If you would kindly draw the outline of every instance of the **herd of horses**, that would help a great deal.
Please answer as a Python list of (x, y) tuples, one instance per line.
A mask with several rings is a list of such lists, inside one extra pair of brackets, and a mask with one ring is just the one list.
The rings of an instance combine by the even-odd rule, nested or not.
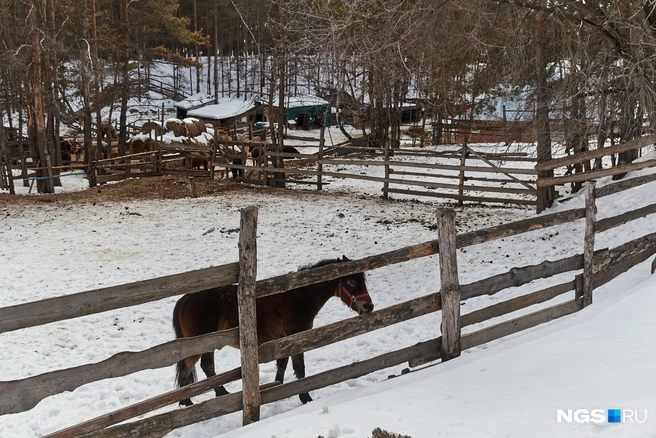
[[(84, 151), (84, 146), (70, 140), (61, 137), (60, 142), (61, 160), (64, 165), (68, 165), (72, 160), (74, 154), (78, 162)], [(200, 152), (194, 152), (190, 154), (190, 165), (192, 169), (209, 171), (211, 163), (211, 156)], [(265, 162), (264, 146), (249, 146), (247, 150), (246, 159), (250, 158), (253, 162), (253, 166), (264, 166)], [(228, 158), (230, 163), (236, 165), (247, 165), (243, 157), (239, 155), (234, 155)], [(233, 178), (244, 178), (244, 169), (234, 168), (229, 168)], [(298, 150), (291, 146), (284, 146), (283, 152), (288, 153), (300, 154)]]
[[(352, 310), (360, 314), (371, 313), (375, 307), (368, 292), (364, 273), (356, 273), (335, 279), (293, 289), (283, 293), (268, 296), (257, 299), (256, 310), (258, 345), (311, 329), (316, 316), (331, 297), (337, 297)], [(237, 296), (238, 285), (234, 284), (185, 295), (178, 300), (174, 308), (172, 321), (176, 338), (187, 338), (238, 327), (239, 315)], [(176, 369), (176, 381), (179, 388), (196, 382), (195, 364), (200, 360), (200, 367), (208, 378), (215, 375), (214, 351), (209, 351), (201, 355), (188, 357), (178, 362)], [(298, 379), (305, 378), (305, 366), (303, 352), (291, 357), (294, 374)], [(289, 361), (289, 357), (277, 359), (276, 381), (283, 384), (285, 371)], [(301, 267), (298, 271), (349, 261), (347, 256), (340, 258), (322, 260), (312, 265)], [(302, 393), (298, 395), (303, 404), (313, 400), (308, 393)], [(222, 386), (215, 389), (216, 397), (228, 394), (227, 390)], [(193, 404), (189, 398), (179, 402), (183, 406), (188, 406)], [(238, 342), (231, 347), (239, 348)]]
[[(244, 157), (247, 161), (249, 157), (253, 162), (253, 166), (261, 167), (265, 165), (265, 152), (263, 146), (249, 146), (247, 150), (247, 154), (241, 155), (227, 155), (226, 158), (230, 164), (242, 166), (247, 164)], [(205, 154), (197, 152), (191, 154), (191, 168), (201, 170), (199, 169), (209, 170), (211, 162), (211, 158)], [(244, 178), (244, 169), (234, 167), (229, 169), (233, 178)], [(295, 148), (291, 146), (284, 146), (283, 152), (288, 153), (300, 154), (300, 152)]]

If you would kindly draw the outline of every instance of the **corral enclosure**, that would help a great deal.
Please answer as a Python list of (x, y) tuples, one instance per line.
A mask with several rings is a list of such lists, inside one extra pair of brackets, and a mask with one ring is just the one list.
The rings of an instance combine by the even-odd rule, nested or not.
[[(303, 225), (305, 231), (300, 241), (304, 241), (308, 236), (307, 227), (310, 226), (316, 236), (312, 237), (311, 247), (318, 245), (321, 247), (328, 243), (333, 242), (336, 235), (339, 240), (342, 251), (353, 258), (353, 247), (348, 244), (356, 242), (358, 248), (370, 248), (369, 250), (363, 249), (371, 255), (379, 253), (383, 250), (388, 249), (383, 246), (385, 240), (389, 238), (388, 234), (395, 234), (395, 227), (400, 227), (402, 222), (401, 218), (407, 214), (409, 218), (403, 219), (411, 224), (422, 225), (415, 228), (415, 232), (419, 232), (418, 236), (423, 233), (430, 232), (429, 228), (434, 224), (434, 219), (432, 218), (434, 211), (426, 211), (421, 204), (408, 203), (394, 204), (394, 210), (399, 209), (394, 214), (399, 214), (399, 224), (389, 220), (389, 216), (383, 213), (392, 213), (390, 210), (390, 205), (384, 206), (381, 204), (368, 210), (358, 212), (361, 225), (357, 225), (359, 221), (349, 221), (355, 213), (352, 207), (340, 207), (339, 202), (338, 205), (331, 204), (335, 211), (326, 212), (326, 219), (322, 219), (329, 222), (323, 230), (319, 227), (315, 228), (310, 225)], [(462, 274), (464, 278), (474, 279), (486, 276), (480, 269), (484, 266), (486, 267), (485, 272), (492, 272), (499, 268), (496, 264), (500, 257), (504, 267), (496, 272), (500, 273), (514, 266), (519, 266), (513, 261), (520, 260), (520, 264), (524, 264), (539, 263), (544, 257), (551, 258), (547, 255), (552, 251), (555, 251), (553, 259), (559, 259), (568, 248), (575, 252), (581, 252), (580, 245), (576, 245), (568, 240), (564, 234), (559, 237), (554, 237), (553, 232), (540, 237), (549, 244), (559, 242), (558, 251), (554, 245), (553, 249), (549, 249), (548, 245), (544, 245), (544, 252), (540, 254), (526, 254), (525, 250), (520, 249), (523, 245), (520, 242), (511, 244), (506, 255), (505, 259), (497, 254), (496, 246), (492, 246), (486, 250), (482, 249), (485, 253), (483, 258), (487, 259), (489, 255), (490, 260), (481, 260), (480, 251), (475, 255), (468, 249), (470, 255), (459, 254), (459, 257), (471, 257), (471, 264), (466, 262), (462, 265)], [(376, 289), (380, 290), (380, 297), (390, 303), (404, 301), (406, 297), (419, 296), (423, 295), (428, 292), (434, 292), (438, 286), (436, 285), (437, 277), (435, 270), (438, 262), (434, 259), (429, 265), (423, 264), (418, 272), (415, 268), (406, 268), (415, 274), (410, 279), (407, 273), (403, 273), (406, 264), (399, 265), (401, 276), (395, 281), (393, 280), (394, 276), (382, 275), (377, 270), (372, 272), (374, 279), (370, 284), (370, 289), (374, 300), (379, 308), (386, 305), (377, 300), (377, 296)], [(114, 217), (120, 223), (130, 223), (134, 226), (142, 215), (134, 205)], [(376, 220), (377, 225), (375, 228), (379, 228), (380, 235), (372, 242), (367, 240), (363, 233), (363, 229), (368, 227), (362, 224)], [(479, 224), (484, 224), (485, 219), (481, 218), (475, 218), (475, 215), (484, 215), (487, 209), (479, 210), (475, 209), (470, 211), (463, 211), (465, 216), (464, 220), (474, 222), (480, 221)], [(264, 202), (263, 209), (270, 211), (281, 211), (287, 208), (298, 211), (298, 206), (299, 202), (295, 202), (286, 207), (282, 205), (269, 206), (264, 200), (259, 202)], [(208, 231), (212, 228), (203, 229), (204, 237), (209, 236), (214, 237), (216, 232), (226, 235), (234, 235), (234, 228), (226, 228), (219, 230)], [(261, 257), (260, 265), (270, 257), (275, 257), (278, 252), (277, 248), (267, 248), (267, 253)], [(425, 318), (424, 320), (410, 323), (410, 327), (418, 328), (423, 327), (422, 332), (426, 327)], [(412, 284), (425, 292), (422, 293), (407, 293), (412, 289), (407, 289), (408, 283)], [(352, 353), (355, 357), (359, 356), (363, 359), (367, 359), (366, 350), (373, 351), (368, 348), (363, 352), (358, 352), (356, 347), (356, 351)], [(513, 215), (522, 214), (521, 210), (513, 209), (515, 210), (505, 210), (505, 214)], [(167, 257), (160, 256), (156, 259), (158, 263), (167, 264)], [(129, 324), (121, 324), (119, 320), (119, 332), (128, 329)], [(412, 343), (416, 342), (418, 333), (419, 332), (413, 331), (413, 336), (408, 340)], [(153, 225), (160, 228), (167, 226), (157, 219)], [(522, 237), (512, 238), (512, 240), (518, 239), (525, 244), (536, 238), (526, 240)], [(112, 252), (105, 249), (99, 249), (100, 253), (105, 253), (111, 257)], [(378, 346), (375, 346), (364, 340), (365, 344), (376, 350), (380, 351)], [(311, 202), (313, 210), (317, 209), (316, 198)], [(401, 238), (403, 241), (408, 243), (408, 236), (404, 233)], [(235, 206), (231, 205), (232, 215), (236, 215)], [(134, 321), (137, 324), (141, 324), (146, 321), (138, 319)], [(381, 341), (386, 337), (381, 337), (373, 335), (375, 339)], [(348, 201), (342, 198), (338, 198), (347, 205), (350, 205)], [(280, 230), (274, 227), (274, 232), (279, 236)], [(341, 229), (344, 233), (335, 233), (336, 228)], [(506, 243), (498, 249), (504, 252)], [(284, 222), (275, 219), (275, 223), (279, 225)], [(294, 212), (291, 211), (285, 214), (290, 214), (290, 218), (294, 216)], [(353, 348), (344, 347), (349, 350), (349, 358)], [(388, 331), (387, 334), (393, 333), (398, 337), (397, 331), (391, 332)], [(308, 366), (312, 366), (312, 360), (308, 359)], [(494, 216), (488, 216), (487, 220), (492, 221)], [(376, 208), (380, 208), (381, 213), (375, 213)], [(470, 224), (464, 225), (461, 217), (461, 226), (471, 226)], [(430, 326), (434, 326), (435, 321), (427, 323)], [(322, 195), (317, 199), (324, 199), (323, 196), (333, 196), (331, 195)], [(298, 257), (305, 257), (304, 261), (308, 261), (308, 255)], [(162, 319), (168, 320), (170, 314), (168, 314)], [(197, 237), (191, 241), (198, 240), (204, 240), (201, 238)], [(348, 316), (348, 312), (343, 312), (342, 316)], [(390, 267), (382, 270), (392, 269), (393, 272), (396, 269)], [(138, 253), (144, 249), (134, 249)], [(208, 217), (208, 211), (205, 211), (205, 217)], [(173, 256), (174, 252), (169, 252), (169, 256)], [(316, 220), (321, 224), (321, 219), (317, 218)], [(132, 251), (126, 248), (121, 251)], [(305, 210), (301, 203), (301, 211)], [(628, 238), (628, 236), (622, 236), (621, 239)], [(335, 251), (336, 247), (333, 247), (330, 251)], [(225, 370), (226, 368), (219, 365), (221, 369)], [(184, 246), (179, 249), (184, 252)], [(262, 213), (262, 220), (266, 216)], [(423, 214), (417, 215), (420, 210)], [(395, 240), (386, 240), (391, 243)], [(206, 203), (198, 201), (201, 205)], [(269, 267), (263, 269), (271, 269), (271, 264)], [(27, 329), (38, 331), (38, 328), (34, 329)], [(471, 303), (476, 306), (476, 301)], [(282, 213), (276, 213), (275, 216), (277, 216)], [(419, 243), (424, 239), (418, 239)], [(170, 381), (170, 377), (164, 380)], [(504, 210), (499, 210), (503, 214)], [(269, 225), (265, 225), (268, 230)], [(288, 255), (293, 257), (293, 253)], [(435, 279), (430, 282), (430, 278)], [(469, 300), (466, 305), (470, 305)], [(430, 336), (430, 332), (425, 334)], [(355, 210), (361, 210), (360, 207)], [(347, 251), (350, 247), (351, 251)], [(334, 252), (330, 254), (334, 256)], [(225, 354), (222, 350), (221, 354)], [(324, 237), (325, 241), (321, 238)]]

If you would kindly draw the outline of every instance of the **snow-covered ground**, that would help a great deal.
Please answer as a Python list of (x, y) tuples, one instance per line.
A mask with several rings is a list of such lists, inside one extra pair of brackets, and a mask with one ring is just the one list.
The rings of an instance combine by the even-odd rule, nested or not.
[[(297, 396), (262, 407), (262, 422), (240, 430), (241, 412), (171, 432), (172, 437), (224, 436), (267, 437), (368, 437), (376, 426), (416, 438), (439, 436), (656, 436), (656, 378), (652, 371), (656, 355), (650, 347), (655, 325), (649, 311), (656, 308), (647, 262), (596, 291), (594, 305), (576, 314), (465, 352), (461, 358), (387, 381), (405, 367), (399, 366), (313, 392), (314, 402), (302, 407)], [(436, 238), (434, 213), (438, 205), (428, 200), (381, 200), (379, 183), (333, 180), (323, 192), (304, 190), (277, 192), (255, 188), (214, 197), (161, 201), (59, 205), (44, 203), (28, 206), (0, 205), (0, 307), (237, 261), (239, 209), (253, 204), (259, 208), (258, 241), (258, 279), (282, 274), (321, 259), (344, 255), (356, 259)], [(121, 351), (141, 351), (174, 338), (170, 323), (175, 298), (0, 335), (0, 366), (4, 382), (104, 359)], [(88, 384), (74, 391), (47, 398), (30, 411), (0, 417), (0, 437), (37, 437), (174, 389), (173, 366)], [(521, 266), (583, 252), (583, 225), (582, 221), (459, 250), (460, 282), (465, 284)], [(310, 375), (407, 346), (439, 335), (439, 312), (307, 353), (306, 366)], [(438, 257), (433, 256), (368, 272), (368, 286), (377, 310), (439, 290)], [(471, 206), (457, 209), (459, 233), (535, 216), (532, 208), (501, 206)], [(648, 421), (641, 424), (556, 423), (556, 409), (599, 409), (615, 408), (648, 411)], [(599, 219), (654, 203), (653, 183), (598, 200)], [(612, 247), (656, 230), (656, 218), (648, 217), (597, 235), (596, 248)], [(464, 302), (463, 314), (574, 277), (570, 273)], [(353, 315), (335, 299), (327, 304), (315, 321), (317, 327)], [(225, 349), (216, 353), (218, 372), (234, 368), (240, 362), (237, 350)], [(65, 190), (83, 190), (87, 181), (78, 175), (62, 178)], [(583, 206), (580, 193), (546, 213)], [(275, 364), (261, 365), (262, 383), (274, 380)], [(518, 315), (514, 314), (466, 328), (468, 332)], [(548, 306), (572, 298), (568, 293), (545, 304)], [(236, 392), (241, 386), (236, 381), (227, 388)], [(285, 379), (294, 379), (290, 368)], [(173, 405), (157, 412), (179, 408)], [(364, 165), (356, 171), (369, 172)], [(212, 395), (196, 397), (199, 402)]]

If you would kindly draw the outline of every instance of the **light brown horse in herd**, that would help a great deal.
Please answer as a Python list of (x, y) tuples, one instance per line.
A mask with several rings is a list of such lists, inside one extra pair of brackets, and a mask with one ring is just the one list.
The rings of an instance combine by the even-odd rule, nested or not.
[[(332, 297), (337, 297), (351, 309), (361, 314), (372, 312), (374, 306), (367, 290), (364, 273), (357, 273), (332, 280), (293, 289), (287, 292), (259, 298), (256, 304), (258, 340), (258, 345), (303, 331), (311, 329), (315, 318), (326, 302)], [(184, 295), (176, 304), (173, 314), (173, 324), (177, 338), (197, 336), (238, 326), (237, 285), (228, 285), (197, 293)], [(177, 362), (177, 386), (181, 387), (196, 382), (195, 365), (200, 358), (202, 369), (208, 378), (215, 375), (214, 351), (190, 357)], [(292, 356), (292, 365), (297, 378), (305, 378), (305, 368), (303, 352)], [(289, 358), (277, 359), (277, 371), (275, 380), (282, 383)], [(299, 271), (347, 261), (346, 256), (342, 258), (323, 260), (313, 265), (300, 268)], [(307, 392), (299, 395), (302, 404), (313, 400)], [(228, 391), (222, 386), (215, 390), (217, 396), (226, 395)], [(189, 398), (180, 402), (184, 407), (193, 404)], [(231, 347), (239, 348), (238, 343)]]

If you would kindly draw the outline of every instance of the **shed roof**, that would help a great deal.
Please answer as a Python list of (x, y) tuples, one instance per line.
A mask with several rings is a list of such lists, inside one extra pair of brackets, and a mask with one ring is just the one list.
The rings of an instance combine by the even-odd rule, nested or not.
[(245, 100), (227, 97), (218, 99), (218, 103), (204, 106), (203, 107), (187, 112), (188, 116), (214, 120), (223, 120), (240, 116), (250, 111), (256, 107), (256, 103), (252, 100)]
[(216, 102), (215, 98), (211, 95), (207, 95), (205, 92), (201, 92), (188, 97), (174, 104), (174, 107), (180, 109), (184, 110), (188, 110), (196, 108), (212, 103)]
[[(289, 96), (285, 97), (285, 108), (296, 108), (309, 107), (326, 106), (330, 105), (329, 102), (317, 96), (311, 95), (297, 95), (295, 96)], [(273, 106), (279, 106), (279, 101), (277, 97), (274, 98)], [(267, 100), (264, 98), (260, 98), (260, 102), (267, 104)]]

